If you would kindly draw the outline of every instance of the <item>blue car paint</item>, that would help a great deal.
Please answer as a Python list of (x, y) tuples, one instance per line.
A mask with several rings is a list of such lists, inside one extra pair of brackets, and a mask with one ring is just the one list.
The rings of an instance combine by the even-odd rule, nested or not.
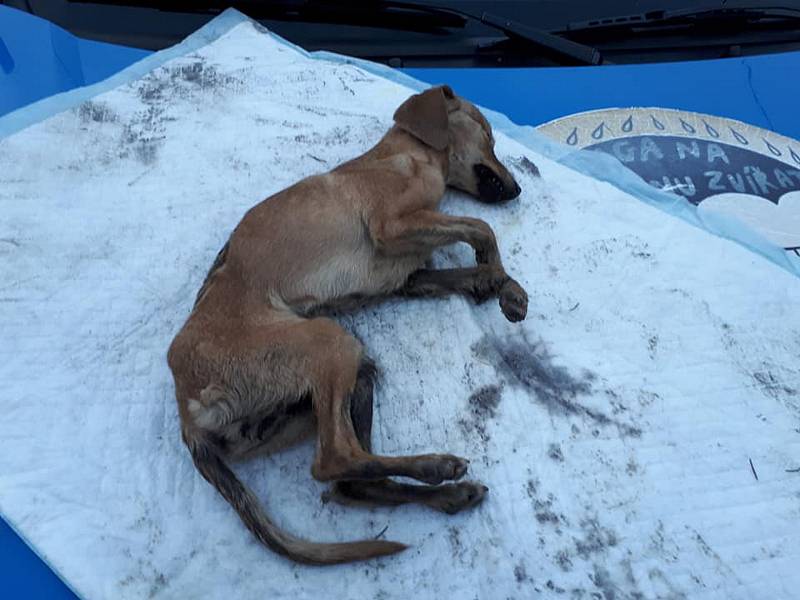
[(797, 117), (797, 97), (800, 90), (800, 80), (787, 74), (800, 72), (800, 51), (754, 57), (642, 65), (611, 66), (599, 68), (457, 69), (405, 69), (406, 73), (416, 78), (432, 82), (447, 82), (459, 93), (479, 104), (503, 113), (516, 123), (535, 125), (578, 112), (613, 107), (659, 107), (679, 109), (732, 118), (797, 139), (800, 138), (800, 121)]
[(11, 528), (6, 522), (0, 519), (0, 597), (11, 600), (22, 599), (32, 599), (73, 600), (77, 597), (72, 592), (62, 581), (25, 543)]
[[(608, 107), (631, 106), (657, 106), (707, 113), (736, 119), (800, 139), (800, 121), (794, 116), (800, 81), (786, 74), (798, 72), (800, 65), (800, 51), (756, 57), (693, 62), (585, 68), (486, 69), (403, 69), (409, 76), (432, 83), (448, 83), (460, 94), (481, 105), (505, 114), (516, 123), (535, 125), (569, 114)], [(79, 39), (46, 21), (0, 5), (0, 116), (44, 98), (102, 80), (149, 55), (148, 51)], [(73, 594), (4, 522), (0, 521), (0, 596), (11, 598), (76, 598)]]
[[(535, 125), (569, 114), (608, 107), (655, 106), (680, 109), (733, 118), (795, 138), (800, 138), (800, 121), (796, 115), (796, 99), (800, 91), (800, 79), (788, 75), (800, 71), (800, 51), (751, 57), (688, 62), (613, 66), (598, 68), (577, 67), (486, 69), (411, 68), (402, 70), (410, 76), (432, 83), (448, 83), (459, 93), (479, 104), (505, 114), (515, 123)], [(49, 22), (0, 5), (0, 116), (42, 98), (77, 87), (94, 83), (149, 55), (149, 51), (78, 39)]]
[(52, 95), (99, 81), (150, 54), (148, 51), (79, 39), (47, 21), (11, 8), (0, 6), (0, 116), (11, 111)]

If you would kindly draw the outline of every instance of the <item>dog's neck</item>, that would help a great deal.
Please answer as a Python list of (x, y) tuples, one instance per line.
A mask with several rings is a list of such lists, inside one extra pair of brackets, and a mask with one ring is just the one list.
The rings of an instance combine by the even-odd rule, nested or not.
[(424, 164), (433, 166), (441, 172), (446, 183), (449, 172), (449, 157), (447, 149), (440, 151), (428, 146), (410, 134), (394, 125), (375, 146), (363, 156), (377, 159), (384, 158), (401, 154), (406, 155)]

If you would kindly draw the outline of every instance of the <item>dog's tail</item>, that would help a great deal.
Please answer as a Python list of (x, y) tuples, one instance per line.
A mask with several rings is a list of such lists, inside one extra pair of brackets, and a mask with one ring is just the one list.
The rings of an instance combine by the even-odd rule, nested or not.
[(298, 562), (315, 565), (324, 565), (358, 561), (396, 553), (405, 549), (406, 545), (390, 541), (374, 540), (340, 543), (313, 543), (290, 535), (280, 530), (263, 511), (253, 493), (241, 482), (222, 459), (212, 438), (205, 432), (195, 430), (190, 433), (184, 430), (184, 439), (189, 449), (195, 465), (202, 475), (234, 508), (245, 525), (261, 543), (278, 553)]

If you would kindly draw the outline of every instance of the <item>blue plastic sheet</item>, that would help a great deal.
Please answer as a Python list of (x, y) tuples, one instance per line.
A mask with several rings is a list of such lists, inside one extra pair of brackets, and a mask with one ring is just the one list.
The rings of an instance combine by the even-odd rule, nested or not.
[(86, 40), (76, 37), (47, 21), (8, 7), (0, 6), (0, 101), (0, 115), (57, 93), (92, 84), (102, 80), (148, 55), (149, 51)]

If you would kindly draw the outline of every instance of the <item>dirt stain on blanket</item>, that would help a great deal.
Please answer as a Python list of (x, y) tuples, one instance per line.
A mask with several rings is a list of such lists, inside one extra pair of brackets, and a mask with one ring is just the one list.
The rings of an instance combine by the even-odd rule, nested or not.
[(575, 549), (578, 555), (585, 560), (589, 560), (592, 555), (606, 551), (608, 548), (616, 546), (618, 542), (617, 536), (615, 532), (601, 525), (596, 517), (583, 519), (580, 523), (580, 527), (584, 535), (583, 539), (575, 539)]
[(117, 122), (119, 118), (117, 114), (108, 105), (103, 102), (97, 101), (87, 101), (78, 106), (76, 110), (81, 123), (86, 124), (91, 122), (96, 123), (110, 123)]
[(472, 346), (472, 353), (481, 361), (493, 365), (498, 374), (511, 386), (523, 389), (541, 406), (547, 409), (550, 414), (565, 417), (577, 416), (584, 417), (601, 426), (616, 426), (623, 436), (637, 437), (641, 436), (641, 429), (616, 420), (599, 410), (582, 405), (576, 400), (581, 396), (587, 396), (593, 394), (593, 383), (596, 379), (595, 375), (589, 371), (584, 370), (580, 376), (573, 375), (564, 367), (554, 364), (553, 358), (544, 342), (531, 343), (522, 335), (502, 339), (491, 335), (485, 335)]
[[(165, 123), (176, 119), (167, 115), (171, 99), (195, 99), (195, 103), (209, 102), (207, 94), (220, 95), (243, 92), (243, 81), (234, 75), (222, 73), (200, 55), (189, 55), (188, 60), (156, 69), (134, 83), (136, 94), (145, 107), (133, 114), (123, 127), (119, 151), (119, 158), (133, 157), (144, 165), (151, 166), (157, 162), (160, 149), (166, 138)], [(107, 121), (116, 116), (106, 114), (101, 107), (89, 105), (82, 109), (81, 118), (85, 120)]]
[(553, 526), (557, 535), (562, 535), (561, 526), (565, 524), (569, 525), (569, 521), (563, 513), (556, 513), (556, 507), (557, 499), (554, 494), (550, 493), (545, 494), (541, 489), (540, 480), (531, 478), (527, 482), (525, 488), (527, 494), (531, 501), (536, 520), (540, 526), (549, 525)]
[(487, 429), (489, 422), (497, 416), (497, 412), (502, 396), (502, 385), (491, 384), (483, 386), (473, 392), (468, 399), (467, 416), (459, 420), (459, 425), (464, 433), (470, 437), (475, 433), (485, 445), (489, 442), (491, 436)]
[(519, 170), (526, 173), (532, 177), (536, 177), (537, 178), (541, 176), (538, 167), (530, 160), (525, 156), (520, 156), (522, 157), (511, 159), (509, 162), (515, 167)]

